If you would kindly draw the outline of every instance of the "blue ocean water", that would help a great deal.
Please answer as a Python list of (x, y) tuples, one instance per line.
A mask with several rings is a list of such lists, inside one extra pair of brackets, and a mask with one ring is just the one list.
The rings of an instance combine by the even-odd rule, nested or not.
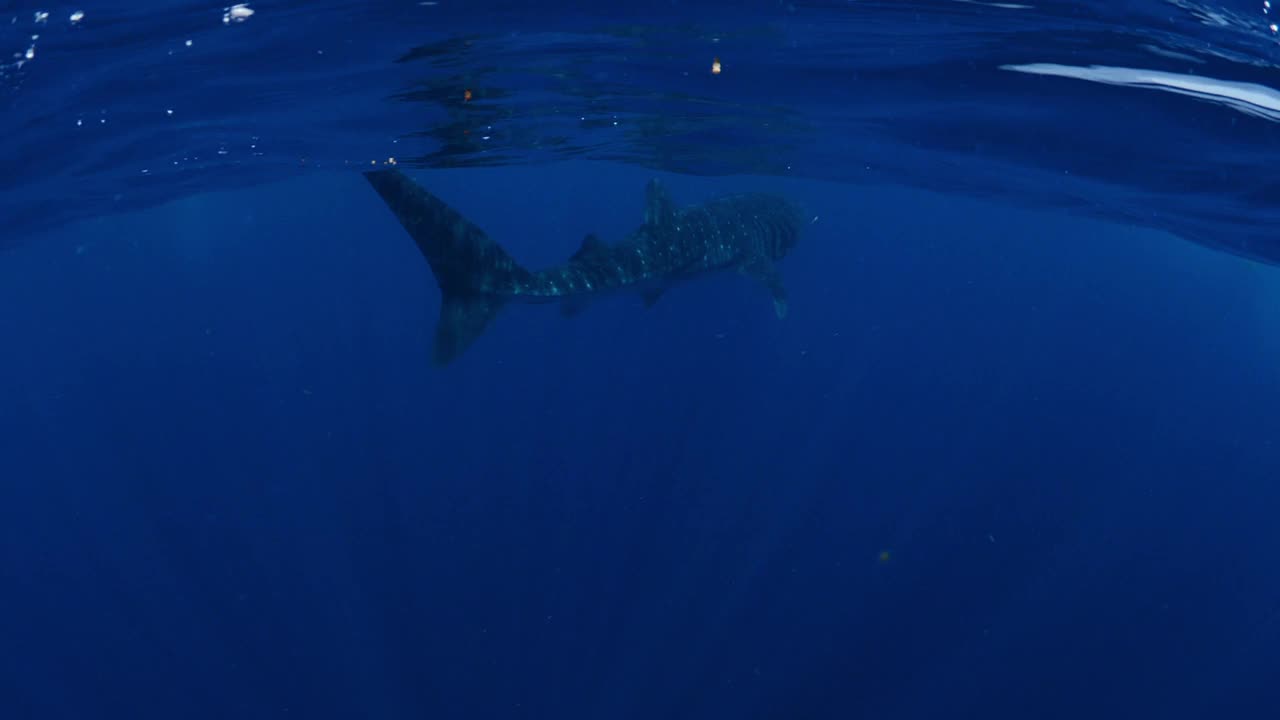
[[(1280, 716), (1280, 439), (1279, 53), (1275, 11), (1260, 0), (722, 2), (282, 1), (233, 6), (142, 0), (74, 5), (7, 3), (0, 13), (0, 718), (1268, 718)], [(509, 306), (454, 364), (430, 366), (440, 293), (421, 254), (360, 173), (395, 166), (437, 194), (531, 268), (563, 263), (590, 232), (615, 242), (643, 222), (645, 182), (659, 177), (680, 205), (744, 190), (784, 194), (806, 209), (801, 242), (781, 264), (791, 311), (780, 321), (758, 281), (730, 272), (675, 287), (650, 309), (633, 294), (603, 298), (570, 320), (549, 306)]]

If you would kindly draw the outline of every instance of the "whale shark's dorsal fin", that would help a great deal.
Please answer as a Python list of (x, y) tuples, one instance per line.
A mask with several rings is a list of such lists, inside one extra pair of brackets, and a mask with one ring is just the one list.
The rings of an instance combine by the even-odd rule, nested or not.
[(647, 183), (645, 193), (645, 224), (660, 227), (674, 224), (675, 216), (675, 208), (662, 184), (656, 179), (652, 179)]
[(608, 248), (605, 244), (599, 237), (593, 233), (586, 235), (579, 249), (570, 258), (571, 262), (584, 260), (607, 252)]

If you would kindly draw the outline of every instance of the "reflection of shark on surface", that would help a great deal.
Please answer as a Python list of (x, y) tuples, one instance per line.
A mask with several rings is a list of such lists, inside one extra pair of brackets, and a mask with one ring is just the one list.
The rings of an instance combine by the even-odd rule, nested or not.
[(634, 288), (650, 307), (668, 287), (699, 274), (733, 269), (760, 280), (771, 293), (778, 317), (786, 316), (786, 295), (776, 264), (796, 242), (801, 222), (798, 208), (781, 197), (759, 194), (726, 195), (701, 205), (678, 210), (655, 179), (647, 185), (644, 223), (619, 244), (608, 244), (589, 234), (577, 252), (564, 265), (536, 272), (523, 269), (483, 231), (396, 169), (365, 172), (367, 179), (400, 221), (430, 264), (442, 294), (442, 307), (436, 333), (434, 361), (442, 366), (460, 355), (479, 335), (506, 302), (539, 303), (560, 301), (564, 314), (573, 315), (595, 296)]

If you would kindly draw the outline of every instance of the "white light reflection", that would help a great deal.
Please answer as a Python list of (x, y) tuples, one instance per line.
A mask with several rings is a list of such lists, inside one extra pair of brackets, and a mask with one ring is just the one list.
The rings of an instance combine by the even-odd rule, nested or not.
[(229, 6), (224, 11), (223, 20), (223, 24), (238, 23), (244, 22), (256, 12), (246, 3)]
[(1097, 66), (1071, 66), (1047, 63), (1034, 63), (1019, 65), (1003, 65), (1001, 69), (1024, 73), (1077, 79), (1113, 85), (1166, 91), (1224, 105), (1240, 112), (1280, 123), (1280, 91), (1262, 85), (1133, 68)]

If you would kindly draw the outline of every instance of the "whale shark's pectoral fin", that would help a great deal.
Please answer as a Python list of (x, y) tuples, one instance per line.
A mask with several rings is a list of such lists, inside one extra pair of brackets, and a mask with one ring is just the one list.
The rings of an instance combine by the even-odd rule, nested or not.
[(785, 318), (788, 311), (787, 291), (782, 281), (780, 272), (773, 261), (765, 258), (758, 258), (743, 264), (740, 268), (741, 272), (762, 282), (772, 295), (776, 315), (780, 318)]
[(644, 306), (647, 310), (657, 303), (665, 291), (666, 287), (654, 287), (645, 289), (640, 292)]
[(576, 295), (566, 297), (560, 301), (560, 310), (562, 317), (569, 318), (575, 317), (585, 310), (590, 304), (590, 298), (584, 295)]

